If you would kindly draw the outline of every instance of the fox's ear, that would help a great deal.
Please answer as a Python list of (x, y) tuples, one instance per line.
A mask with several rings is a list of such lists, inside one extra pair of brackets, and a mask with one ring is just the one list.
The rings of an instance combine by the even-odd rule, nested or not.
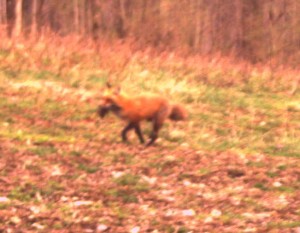
[(115, 87), (114, 88), (108, 80), (106, 83), (106, 92), (111, 94), (118, 95), (120, 94), (121, 90), (121, 88), (119, 86)]
[(119, 95), (121, 92), (121, 87), (119, 86), (115, 88), (113, 92), (115, 95)]

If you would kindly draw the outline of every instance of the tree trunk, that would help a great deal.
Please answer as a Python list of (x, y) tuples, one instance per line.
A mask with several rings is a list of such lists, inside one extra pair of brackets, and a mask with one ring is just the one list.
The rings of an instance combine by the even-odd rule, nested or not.
[(6, 0), (0, 0), (0, 25), (5, 25), (6, 27), (7, 21), (7, 7)]
[(197, 0), (191, 5), (194, 5), (195, 9), (195, 29), (194, 40), (194, 44), (193, 46), (196, 51), (198, 50), (200, 45), (201, 33), (203, 25), (202, 21), (203, 21), (201, 16), (202, 12), (201, 13), (202, 9), (201, 7), (202, 1), (198, 0)]
[(20, 37), (20, 36), (22, 32), (22, 0), (16, 0), (15, 11), (15, 22), (13, 32), (13, 37), (16, 38)]
[(75, 33), (79, 33), (79, 5), (78, 0), (73, 0), (74, 17), (74, 29)]
[(212, 52), (213, 46), (213, 41), (214, 39), (213, 34), (214, 30), (216, 27), (215, 23), (215, 19), (216, 11), (219, 9), (215, 9), (216, 5), (214, 8), (212, 6), (208, 6), (205, 10), (203, 18), (203, 30), (202, 37), (201, 52), (205, 54), (208, 54)]
[(37, 34), (37, 15), (38, 7), (37, 0), (31, 0), (33, 1), (32, 3), (32, 7), (31, 24), (31, 36), (32, 38), (36, 38)]
[(128, 28), (128, 26), (126, 12), (126, 4), (125, 0), (120, 0), (120, 15), (122, 19), (123, 23), (123, 27), (126, 32)]
[(243, 0), (235, 0), (233, 4), (234, 4), (235, 14), (233, 25), (234, 25), (232, 38), (233, 44), (233, 54), (240, 56), (242, 51), (242, 46), (243, 28), (242, 18), (243, 16)]

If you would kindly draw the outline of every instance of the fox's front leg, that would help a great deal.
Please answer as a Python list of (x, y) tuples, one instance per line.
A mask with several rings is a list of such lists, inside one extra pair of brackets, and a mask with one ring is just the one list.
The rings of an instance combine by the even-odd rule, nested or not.
[(133, 129), (135, 130), (135, 132), (137, 135), (141, 143), (144, 143), (145, 141), (142, 134), (139, 123), (135, 123), (131, 122), (122, 130), (121, 135), (123, 142), (127, 142), (127, 132)]
[(127, 132), (132, 129), (134, 128), (134, 124), (133, 123), (129, 123), (122, 131), (121, 134), (122, 140), (123, 142), (127, 142)]

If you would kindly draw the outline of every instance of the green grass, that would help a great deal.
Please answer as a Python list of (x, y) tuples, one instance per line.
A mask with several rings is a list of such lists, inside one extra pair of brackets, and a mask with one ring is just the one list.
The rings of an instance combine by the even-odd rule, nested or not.
[(38, 146), (34, 148), (33, 147), (30, 151), (34, 154), (40, 156), (45, 156), (51, 154), (53, 154), (57, 152), (57, 149), (51, 146), (45, 146), (39, 145), (41, 146)]
[(123, 203), (138, 203), (138, 199), (136, 195), (133, 193), (129, 191), (122, 189), (111, 189), (106, 192), (107, 194), (108, 195), (118, 199), (121, 199)]
[(94, 173), (96, 172), (100, 169), (99, 166), (92, 166), (86, 165), (81, 163), (81, 164), (78, 165), (78, 169), (82, 170), (88, 173)]
[[(225, 88), (219, 85), (200, 83), (194, 86), (185, 81), (183, 76), (179, 85), (174, 82), (177, 78), (161, 71), (151, 70), (148, 75), (153, 79), (145, 85), (145, 76), (131, 83), (125, 78), (120, 82), (125, 84), (128, 91), (134, 91), (139, 88), (146, 91), (155, 91), (156, 86), (169, 92), (168, 84), (178, 85), (178, 90), (171, 94), (173, 98), (187, 103), (190, 111), (190, 119), (196, 127), (185, 129), (188, 136), (183, 138), (174, 138), (162, 133), (167, 140), (174, 143), (182, 143), (186, 141), (193, 146), (210, 150), (241, 150), (247, 152), (262, 152), (271, 155), (298, 157), (298, 152), (300, 148), (298, 124), (300, 112), (298, 106), (297, 96), (292, 97), (264, 88), (253, 87), (260, 85), (258, 78), (250, 79), (248, 83), (243, 83), (243, 88), (236, 86)], [(61, 116), (67, 114), (73, 122), (85, 119), (93, 114), (94, 108), (86, 107), (80, 109), (48, 97), (40, 106), (40, 117), (46, 121), (52, 121)], [(33, 121), (35, 117), (34, 110), (35, 102), (39, 94), (34, 94), (29, 87), (25, 89), (35, 96), (27, 96), (17, 102), (12, 102), (0, 96), (0, 106), (5, 109), (5, 113), (1, 112), (2, 119), (7, 122), (11, 122), (15, 120), (12, 115), (19, 115)], [(60, 78), (59, 83), (63, 81), (72, 88), (84, 87), (92, 90), (97, 85), (102, 87), (107, 79), (107, 74), (104, 70), (98, 74), (90, 74), (86, 77)], [(51, 135), (58, 135), (74, 129), (68, 124), (62, 124), (58, 126), (36, 129)], [(47, 80), (51, 74), (43, 75), (31, 71), (21, 75), (18, 80), (22, 80), (22, 75), (28, 79)], [(88, 135), (85, 131), (86, 139), (91, 138), (95, 135)], [(218, 79), (222, 79), (218, 76), (211, 75)], [(4, 73), (5, 78), (11, 77)], [(75, 79), (78, 85), (74, 85)]]
[[(299, 111), (295, 114), (289, 114), (286, 105), (291, 101), (290, 97), (280, 94), (268, 93), (254, 94), (244, 93), (235, 88), (226, 89), (218, 88), (208, 88), (206, 93), (201, 100), (201, 104), (205, 106), (205, 110), (200, 111), (196, 108), (193, 109), (192, 118), (196, 125), (200, 127), (207, 137), (203, 138), (203, 134), (195, 137), (197, 143), (207, 149), (213, 150), (214, 149), (221, 150), (236, 149), (255, 152), (260, 151), (271, 155), (292, 156), (297, 157), (299, 149), (299, 131), (297, 127), (295, 116), (299, 116)], [(197, 135), (195, 130), (192, 135)]]
[(21, 186), (18, 186), (11, 190), (11, 191), (8, 196), (9, 198), (18, 200), (24, 202), (28, 202), (34, 200), (35, 198), (36, 193), (40, 191), (36, 185), (31, 183), (27, 183)]
[(300, 221), (284, 221), (280, 222), (270, 222), (268, 225), (270, 229), (281, 229), (296, 228), (300, 226)]
[(129, 173), (128, 174), (124, 174), (119, 177), (114, 179), (114, 181), (117, 185), (124, 186), (137, 186), (139, 182), (140, 178), (139, 176), (133, 175)]

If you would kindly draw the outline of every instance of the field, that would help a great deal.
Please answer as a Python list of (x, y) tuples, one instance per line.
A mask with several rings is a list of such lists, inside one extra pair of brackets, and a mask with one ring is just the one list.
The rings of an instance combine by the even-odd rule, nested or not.
[[(0, 59), (0, 232), (169, 232), (300, 232), (300, 95), (298, 89), (299, 73), (283, 67), (270, 68), (260, 65), (255, 66), (219, 57), (211, 58), (179, 55), (172, 53), (157, 53), (151, 49), (140, 51), (134, 49), (131, 45), (118, 43), (110, 45), (102, 44), (96, 48), (90, 43), (66, 39), (49, 41), (34, 43), (22, 43), (9, 46), (5, 41), (1, 44)], [(176, 102), (185, 104), (189, 112), (189, 119), (185, 122), (167, 122), (161, 130), (157, 143), (152, 148), (140, 145), (135, 134), (130, 135), (130, 144), (121, 143), (120, 132), (124, 123), (112, 115), (103, 119), (97, 117), (97, 103), (107, 80), (121, 87), (128, 93), (147, 92), (160, 93)], [(147, 122), (141, 126), (145, 134), (149, 134), (150, 126)]]

